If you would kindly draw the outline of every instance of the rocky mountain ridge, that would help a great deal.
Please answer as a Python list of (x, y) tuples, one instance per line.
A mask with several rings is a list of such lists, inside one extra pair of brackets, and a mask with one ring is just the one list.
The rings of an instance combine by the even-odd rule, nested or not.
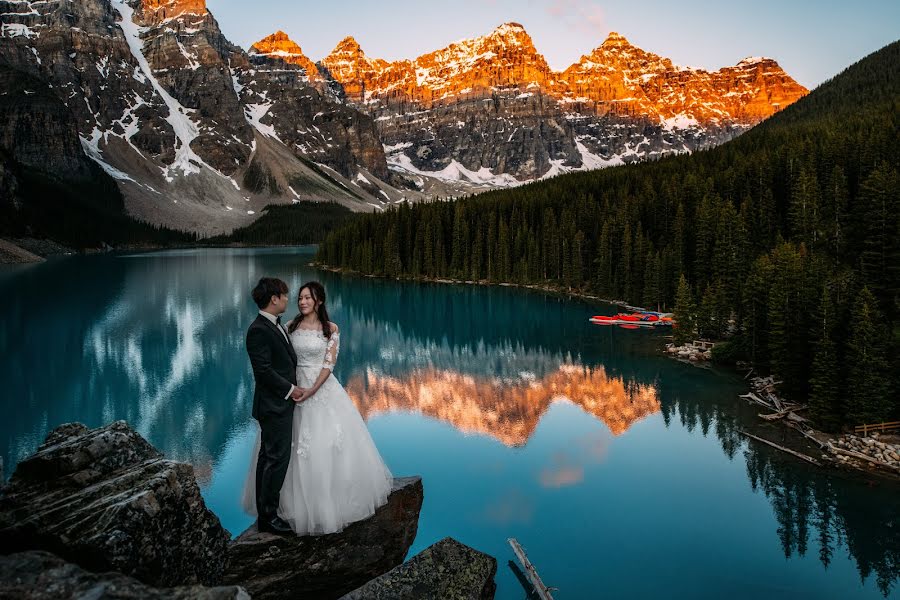
[[(750, 60), (712, 72), (676, 67), (671, 61), (633, 47), (617, 33), (564, 72), (552, 71), (521, 25), (509, 22), (480, 37), (460, 41), (412, 60), (390, 62), (368, 57), (353, 37), (344, 38), (329, 55), (315, 64), (290, 37), (279, 30), (244, 51), (227, 40), (203, 0), (1, 0), (0, 67), (16, 74), (15, 85), (3, 86), (9, 107), (26, 105), (34, 95), (47, 98), (39, 120), (12, 109), (14, 117), (0, 134), (4, 158), (54, 177), (93, 177), (85, 156), (112, 177), (124, 197), (124, 210), (138, 219), (207, 235), (227, 231), (253, 220), (267, 204), (307, 201), (337, 201), (355, 210), (378, 210), (396, 202), (461, 195), (581, 169), (591, 169), (706, 147), (729, 139), (806, 93), (770, 59)], [(3, 188), (14, 197), (16, 169), (3, 167)]]
[[(677, 66), (670, 60), (636, 47), (615, 31), (601, 45), (562, 72), (553, 72), (521, 24), (505, 23), (484, 36), (463, 40), (412, 60), (389, 62), (368, 57), (353, 37), (346, 38), (318, 64), (319, 76), (332, 79), (343, 87), (348, 101), (375, 118), (393, 166), (412, 173), (462, 177), (503, 186), (578, 169), (596, 168), (677, 152), (691, 151), (724, 142), (805, 95), (808, 91), (787, 75), (773, 59), (751, 58), (713, 72)], [(490, 114), (486, 123), (478, 117)]]

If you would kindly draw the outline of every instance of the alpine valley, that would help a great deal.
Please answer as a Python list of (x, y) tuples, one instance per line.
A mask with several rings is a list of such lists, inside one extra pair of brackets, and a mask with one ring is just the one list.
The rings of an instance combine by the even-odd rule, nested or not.
[(729, 140), (807, 94), (773, 59), (754, 57), (713, 72), (685, 67), (636, 47), (616, 32), (561, 73), (551, 69), (521, 24), (505, 23), (482, 37), (462, 40), (411, 60), (391, 62), (367, 56), (353, 37), (344, 38), (329, 55), (315, 63), (281, 30), (245, 50), (227, 41), (203, 0), (0, 0), (0, 188), (3, 219), (54, 214), (61, 197), (34, 192), (35, 180), (55, 181), (61, 190), (88, 189), (80, 203), (98, 212), (99, 198), (140, 221), (206, 236), (230, 231), (254, 221), (267, 205), (307, 201), (334, 201), (356, 211), (370, 211), (400, 202), (460, 195), (519, 184), (571, 171), (594, 169), (710, 147)]

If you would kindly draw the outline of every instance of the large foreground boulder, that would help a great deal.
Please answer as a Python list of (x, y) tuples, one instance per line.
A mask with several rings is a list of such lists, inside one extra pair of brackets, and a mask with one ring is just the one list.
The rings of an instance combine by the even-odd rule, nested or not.
[(19, 463), (7, 486), (0, 491), (0, 549), (5, 553), (32, 550), (46, 550), (91, 571), (118, 571), (154, 586), (169, 586), (195, 584), (216, 585), (221, 579), (229, 536), (217, 518), (204, 504), (191, 465), (164, 459), (158, 451), (122, 420), (92, 431), (80, 423), (65, 424), (51, 431), (36, 453)]
[(29, 551), (0, 557), (0, 597), (20, 600), (117, 599), (152, 600), (250, 600), (250, 596), (239, 586), (216, 587), (210, 588), (199, 585), (157, 589), (146, 585), (131, 577), (114, 572), (98, 573), (89, 572), (50, 553), (41, 551)]
[(497, 566), (496, 559), (448, 537), (427, 548), (405, 563), (345, 595), (341, 600), (411, 600), (425, 598), (444, 598), (458, 600), (491, 600), (496, 590), (495, 578)]
[(254, 525), (237, 537), (229, 547), (229, 560), (223, 582), (244, 586), (255, 600), (282, 598), (325, 599), (336, 598), (399, 565), (403, 560), (416, 535), (419, 515), (423, 500), (423, 487), (420, 477), (396, 478), (387, 504), (378, 509), (371, 518), (351, 524), (339, 533), (317, 536), (279, 536), (267, 533), (259, 533)]

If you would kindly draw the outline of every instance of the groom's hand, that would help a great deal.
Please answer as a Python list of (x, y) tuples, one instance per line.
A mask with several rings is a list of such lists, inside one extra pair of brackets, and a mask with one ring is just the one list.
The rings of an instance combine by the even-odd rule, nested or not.
[(305, 389), (298, 387), (300, 386), (295, 386), (291, 394), (291, 397), (295, 402), (300, 400), (303, 396), (305, 392)]

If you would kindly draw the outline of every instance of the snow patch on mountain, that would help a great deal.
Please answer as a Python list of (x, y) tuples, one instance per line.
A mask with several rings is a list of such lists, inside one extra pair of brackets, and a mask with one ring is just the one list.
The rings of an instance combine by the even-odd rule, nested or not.
[(433, 171), (427, 171), (421, 170), (414, 166), (410, 158), (402, 153), (387, 156), (388, 164), (396, 170), (405, 171), (412, 174), (430, 177), (449, 182), (459, 182), (496, 187), (514, 187), (525, 183), (506, 173), (496, 174), (486, 167), (481, 167), (477, 172), (468, 169), (454, 159), (444, 169)]
[(670, 131), (687, 129), (699, 127), (700, 123), (695, 118), (688, 115), (681, 114), (667, 119), (660, 119), (660, 123), (664, 129)]
[(172, 126), (177, 139), (175, 160), (167, 167), (163, 168), (165, 179), (170, 182), (174, 180), (173, 171), (179, 170), (185, 175), (200, 173), (200, 165), (208, 166), (190, 147), (191, 142), (199, 136), (199, 127), (188, 117), (188, 110), (184, 107), (167, 92), (153, 75), (153, 71), (143, 53), (143, 43), (140, 36), (144, 29), (133, 22), (133, 8), (123, 1), (113, 1), (112, 5), (122, 18), (119, 24), (134, 57), (137, 61), (143, 74), (162, 98), (169, 110), (166, 120)]
[(278, 136), (273, 125), (262, 124), (260, 120), (266, 116), (273, 104), (272, 101), (264, 104), (246, 104), (244, 107), (244, 112), (248, 122), (258, 131), (265, 136), (281, 141)]
[(99, 165), (106, 173), (115, 179), (134, 182), (135, 180), (126, 173), (114, 167), (105, 161), (102, 156), (102, 152), (99, 148), (100, 141), (105, 139), (104, 133), (95, 127), (90, 138), (86, 138), (83, 136), (79, 136), (82, 147), (86, 155)]

